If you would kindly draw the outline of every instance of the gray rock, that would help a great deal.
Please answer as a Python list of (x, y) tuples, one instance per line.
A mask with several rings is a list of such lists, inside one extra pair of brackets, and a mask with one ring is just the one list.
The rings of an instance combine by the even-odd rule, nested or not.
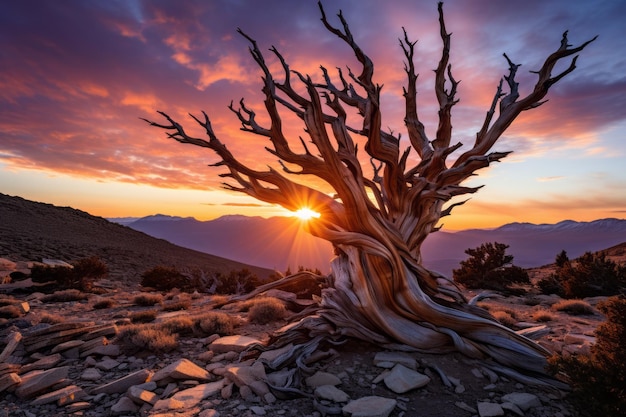
[(314, 392), (315, 396), (321, 399), (332, 401), (337, 403), (348, 402), (350, 398), (348, 394), (332, 385), (324, 385), (316, 387)]
[(99, 362), (95, 365), (98, 369), (106, 371), (112, 370), (120, 365), (120, 362), (110, 358), (108, 358)]
[(122, 393), (127, 391), (131, 386), (141, 384), (148, 381), (152, 377), (153, 373), (146, 369), (145, 369), (127, 375), (119, 379), (95, 388), (91, 394), (107, 393), (105, 394)]
[(262, 363), (257, 361), (250, 365), (242, 364), (230, 365), (226, 366), (226, 371), (224, 375), (239, 387), (249, 385), (256, 381), (262, 380), (263, 381), (267, 380), (264, 367)]
[(505, 411), (509, 411), (521, 417), (523, 417), (524, 413), (519, 407), (512, 403), (508, 402), (505, 402), (501, 404), (501, 406)]
[(363, 397), (353, 401), (342, 407), (342, 411), (346, 416), (355, 417), (388, 417), (396, 406), (397, 401), (394, 399), (376, 396), (370, 396), (366, 397)]
[(264, 407), (256, 406), (252, 406), (248, 409), (251, 411), (256, 415), (263, 416), (265, 416), (267, 413)]
[(86, 393), (79, 387), (75, 385), (71, 385), (52, 392), (44, 394), (31, 401), (31, 405), (40, 405), (52, 403), (57, 402), (61, 405), (65, 405), (83, 398), (86, 396)]
[(124, 396), (119, 399), (111, 408), (111, 414), (116, 415), (122, 415), (131, 413), (134, 414), (138, 412), (139, 408), (132, 400)]
[(0, 362), (4, 361), (15, 351), (19, 344), (22, 339), (22, 334), (18, 332), (12, 332), (5, 340), (6, 346), (0, 354)]
[(16, 389), (15, 393), (19, 398), (24, 399), (33, 397), (45, 391), (49, 388), (57, 384), (68, 377), (69, 367), (65, 366), (44, 371), (33, 371), (30, 373), (22, 376), (22, 382)]
[(305, 379), (306, 385), (313, 388), (324, 385), (338, 385), (342, 382), (338, 377), (330, 373), (318, 371), (313, 375)]
[(128, 389), (126, 394), (132, 401), (139, 405), (143, 405), (145, 403), (149, 404), (154, 405), (158, 399), (158, 397), (155, 393), (141, 388), (137, 386), (133, 386)]
[(500, 405), (500, 404), (488, 402), (477, 402), (478, 413), (480, 417), (495, 417), (504, 415), (504, 411)]
[(417, 362), (415, 358), (408, 354), (403, 352), (384, 351), (376, 353), (373, 363), (377, 366), (387, 368), (389, 366), (381, 366), (382, 364), (390, 362), (394, 364), (400, 364), (410, 369), (417, 370)]
[(192, 408), (208, 397), (218, 394), (224, 386), (224, 378), (218, 381), (205, 384), (201, 384), (191, 388), (181, 391), (180, 391), (173, 395), (171, 399), (182, 403), (183, 408)]
[(425, 386), (430, 382), (430, 378), (427, 376), (404, 366), (398, 363), (384, 379), (384, 382), (387, 387), (394, 392), (400, 394)]
[(251, 344), (262, 343), (258, 339), (247, 336), (239, 335), (229, 336), (221, 337), (214, 341), (209, 345), (209, 349), (215, 353), (224, 353), (232, 351), (235, 352), (241, 352), (248, 348)]
[(98, 369), (92, 368), (88, 368), (80, 375), (80, 379), (88, 381), (99, 381), (102, 377), (102, 375)]
[(168, 379), (181, 380), (192, 380), (207, 381), (211, 378), (210, 373), (187, 359), (183, 358), (175, 362), (156, 372), (151, 379), (153, 381), (158, 383), (159, 381)]
[(541, 402), (537, 396), (533, 394), (527, 393), (516, 392), (507, 394), (502, 397), (502, 402), (509, 402), (518, 406), (521, 410), (526, 411), (531, 408), (541, 406)]

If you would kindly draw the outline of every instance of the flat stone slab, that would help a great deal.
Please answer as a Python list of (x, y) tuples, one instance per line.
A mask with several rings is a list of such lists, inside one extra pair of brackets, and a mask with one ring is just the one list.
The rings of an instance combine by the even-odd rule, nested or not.
[(211, 379), (211, 375), (207, 370), (200, 367), (189, 360), (184, 358), (175, 362), (156, 372), (152, 377), (152, 381), (157, 382), (168, 378), (178, 380), (192, 380), (207, 381)]
[(399, 364), (397, 364), (384, 378), (384, 382), (387, 387), (394, 392), (400, 394), (425, 386), (430, 382), (430, 378), (425, 375)]
[(22, 382), (16, 389), (15, 394), (22, 399), (30, 398), (39, 394), (63, 380), (68, 376), (69, 369), (68, 365), (63, 367), (55, 368), (44, 371), (33, 371), (29, 374), (22, 376)]
[(477, 404), (478, 412), (480, 417), (493, 417), (504, 416), (504, 411), (502, 407), (497, 403), (483, 402), (478, 402)]
[(323, 385), (317, 387), (314, 392), (316, 397), (321, 399), (328, 400), (338, 403), (343, 403), (347, 402), (351, 399), (348, 394), (332, 385)]
[(341, 380), (335, 375), (327, 372), (318, 371), (313, 375), (305, 379), (306, 385), (312, 388), (314, 388), (325, 385), (330, 385), (335, 386), (341, 384)]
[(246, 349), (250, 346), (257, 343), (260, 344), (260, 340), (248, 336), (238, 335), (233, 335), (231, 336), (227, 336), (221, 337), (213, 342), (209, 345), (209, 349), (215, 353), (224, 353), (232, 351), (240, 353)]
[[(415, 358), (404, 352), (385, 351), (376, 353), (374, 360), (374, 365), (385, 368), (393, 368), (394, 364), (399, 364), (403, 365), (408, 368), (415, 370), (417, 369), (417, 362)], [(386, 366), (391, 362), (392, 366)]]
[(224, 378), (218, 381), (205, 384), (201, 384), (194, 387), (176, 393), (170, 398), (182, 404), (182, 408), (191, 408), (195, 406), (205, 399), (212, 396), (219, 394), (224, 386)]
[(388, 417), (396, 406), (397, 401), (394, 399), (376, 396), (368, 396), (352, 401), (342, 408), (342, 411), (345, 416), (356, 417)]
[(541, 402), (537, 396), (533, 394), (527, 393), (517, 392), (507, 394), (502, 397), (502, 402), (509, 402), (514, 404), (518, 407), (523, 411), (527, 411), (528, 409), (541, 406)]
[(256, 381), (263, 381), (267, 380), (265, 369), (262, 363), (257, 361), (251, 365), (239, 364), (226, 366), (224, 375), (233, 382), (240, 388), (247, 385), (250, 385)]
[(92, 393), (95, 394), (103, 393), (107, 394), (122, 393), (126, 392), (131, 386), (141, 384), (148, 381), (152, 376), (153, 374), (150, 370), (144, 369), (125, 376), (119, 379), (95, 388)]

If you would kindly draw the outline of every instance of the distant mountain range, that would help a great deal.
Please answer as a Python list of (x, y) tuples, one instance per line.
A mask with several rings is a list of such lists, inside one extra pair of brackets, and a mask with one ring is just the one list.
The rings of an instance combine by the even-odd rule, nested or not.
[[(295, 270), (300, 266), (319, 269), (323, 272), (329, 272), (329, 260), (333, 257), (331, 244), (306, 233), (298, 219), (284, 217), (262, 218), (237, 215), (226, 216), (210, 221), (199, 221), (190, 217), (185, 218), (160, 215), (155, 215), (138, 219), (126, 218), (109, 220), (121, 223), (155, 237), (164, 239), (174, 244), (253, 265), (283, 271), (289, 268)], [(626, 241), (626, 220), (609, 218), (588, 222), (579, 222), (567, 220), (554, 224), (512, 223), (493, 229), (474, 229), (455, 232), (440, 231), (432, 234), (423, 245), (422, 252), (425, 266), (450, 276), (453, 268), (458, 268), (459, 262), (467, 258), (465, 249), (477, 247), (486, 242), (499, 242), (509, 245), (508, 253), (514, 256), (514, 264), (526, 268), (541, 266), (552, 263), (559, 252), (564, 249), (572, 260), (588, 251), (594, 252), (608, 248)]]

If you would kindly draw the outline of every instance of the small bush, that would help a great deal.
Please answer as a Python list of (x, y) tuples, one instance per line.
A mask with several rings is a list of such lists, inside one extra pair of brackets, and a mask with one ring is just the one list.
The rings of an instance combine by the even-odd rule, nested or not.
[(268, 297), (266, 298), (261, 298), (256, 300), (252, 300), (253, 302), (249, 309), (248, 319), (251, 323), (264, 324), (279, 320), (285, 317), (286, 313), (286, 309), (283, 303), (279, 299)]
[(163, 311), (174, 311), (187, 310), (191, 306), (191, 302), (188, 300), (182, 299), (184, 300), (180, 300), (171, 302), (167, 302), (163, 303), (162, 307)]
[(146, 350), (157, 353), (170, 352), (178, 347), (178, 342), (176, 336), (164, 329), (155, 327), (154, 325), (141, 324), (122, 326), (117, 336), (117, 340), (132, 350)]
[(116, 303), (113, 299), (106, 299), (106, 298), (98, 301), (93, 304), (93, 309), (105, 309), (113, 307)]
[(139, 306), (153, 306), (162, 303), (163, 299), (163, 296), (159, 294), (141, 294), (134, 297), (133, 303)]
[(626, 288), (626, 267), (617, 264), (609, 259), (602, 253), (594, 253), (588, 252), (571, 262), (563, 250), (557, 257), (555, 262), (557, 266), (556, 272), (538, 283), (540, 290), (545, 294), (556, 294), (565, 298), (581, 298), (597, 296), (608, 296), (617, 295)]
[(142, 274), (141, 286), (152, 288), (159, 291), (170, 291), (174, 289), (178, 289), (182, 291), (190, 289), (190, 280), (183, 274), (174, 267), (156, 266)]
[(505, 311), (494, 311), (496, 312), (492, 312), (493, 317), (500, 323), (505, 326), (509, 327), (513, 327), (516, 323), (516, 321), (513, 316), (509, 313)]
[(151, 322), (155, 320), (157, 315), (157, 312), (153, 310), (149, 310), (145, 311), (135, 312), (130, 315), (130, 319), (132, 323), (147, 323)]
[(568, 381), (573, 390), (572, 401), (576, 402), (583, 415), (590, 416), (614, 416), (626, 414), (626, 342), (626, 296), (610, 298), (598, 305), (598, 309), (606, 316), (606, 321), (600, 325), (596, 331), (596, 343), (592, 345), (589, 354), (573, 356), (556, 355), (550, 358), (550, 370), (555, 374), (564, 374), (568, 376)]
[(552, 305), (552, 310), (558, 311), (565, 312), (572, 315), (593, 315), (594, 311), (593, 307), (588, 303), (582, 300), (563, 300)]
[[(517, 266), (511, 264), (513, 257), (512, 255), (506, 255), (506, 250), (509, 246), (505, 244), (495, 242), (493, 243), (486, 243), (474, 249), (468, 249), (464, 252), (470, 256), (470, 257), (460, 263), (460, 268), (453, 270), (453, 277), (455, 281), (471, 289), (490, 289), (498, 291), (514, 291), (512, 284), (526, 284), (530, 283), (528, 273), (523, 269)], [(517, 293), (521, 290), (515, 290)]]
[(205, 334), (209, 335), (218, 334), (222, 336), (227, 335), (231, 335), (234, 333), (234, 329), (237, 323), (234, 318), (225, 313), (215, 312), (209, 312), (195, 318), (195, 326)]
[(553, 321), (555, 318), (554, 313), (553, 315), (550, 311), (543, 309), (535, 311), (532, 315), (532, 319), (536, 322), (544, 323), (546, 322)]
[(182, 335), (192, 334), (194, 330), (194, 321), (190, 317), (186, 316), (181, 316), (179, 317), (175, 317), (158, 324), (158, 328), (162, 329), (170, 333), (174, 333)]
[(108, 267), (99, 258), (94, 257), (77, 260), (71, 267), (63, 266), (58, 266), (36, 265), (31, 269), (31, 279), (36, 283), (53, 282), (60, 289), (74, 289), (82, 291), (91, 291), (94, 281), (104, 276), (108, 273)]
[(68, 290), (56, 291), (51, 294), (46, 295), (41, 298), (42, 302), (61, 302), (80, 301), (88, 299), (88, 295), (83, 293), (77, 289), (66, 289)]

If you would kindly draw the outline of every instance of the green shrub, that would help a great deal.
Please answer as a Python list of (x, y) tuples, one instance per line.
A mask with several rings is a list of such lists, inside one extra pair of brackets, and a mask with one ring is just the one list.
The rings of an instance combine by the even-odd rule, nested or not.
[(252, 301), (253, 301), (249, 308), (248, 319), (251, 323), (264, 324), (279, 320), (285, 317), (286, 313), (286, 309), (283, 303), (278, 299), (270, 297), (263, 297)]
[(551, 308), (556, 311), (565, 312), (572, 315), (593, 315), (594, 311), (593, 307), (588, 303), (582, 300), (563, 300), (552, 305)]
[(162, 303), (164, 297), (160, 294), (151, 294), (141, 294), (134, 297), (133, 303), (139, 306), (153, 306)]
[(545, 294), (557, 294), (565, 298), (581, 298), (597, 296), (608, 296), (617, 295), (626, 288), (626, 267), (617, 264), (609, 259), (602, 253), (595, 253), (587, 252), (573, 262), (568, 259), (566, 254), (563, 250), (557, 257), (555, 261), (557, 267), (556, 272), (538, 283), (540, 290)]
[(90, 291), (93, 287), (93, 282), (107, 274), (108, 270), (107, 266), (97, 257), (91, 257), (78, 260), (73, 263), (71, 267), (63, 266), (34, 265), (31, 271), (31, 279), (36, 283), (53, 282), (58, 289), (76, 289), (82, 291)]
[(215, 312), (209, 312), (195, 318), (195, 326), (203, 333), (208, 335), (217, 334), (222, 336), (234, 334), (234, 329), (237, 323), (237, 320), (225, 313)]
[(247, 293), (253, 290), (262, 283), (257, 276), (247, 269), (246, 268), (239, 270), (233, 270), (226, 276), (218, 272), (213, 277), (213, 282), (210, 287), (214, 289), (213, 293), (220, 294), (240, 294)]
[(549, 361), (550, 365), (549, 369), (555, 374), (565, 374), (573, 391), (572, 400), (577, 403), (583, 415), (594, 416), (602, 415), (609, 416), (626, 415), (626, 300), (624, 296), (610, 298), (598, 305), (598, 309), (606, 316), (605, 322), (599, 326), (596, 332), (596, 343), (592, 345), (589, 354), (568, 356), (561, 354), (553, 356)]
[(517, 266), (511, 264), (513, 257), (512, 255), (506, 255), (506, 249), (510, 246), (497, 242), (492, 243), (486, 243), (474, 249), (468, 249), (464, 252), (470, 256), (467, 260), (460, 262), (460, 268), (453, 270), (453, 277), (456, 282), (463, 285), (468, 288), (475, 289), (480, 288), (501, 291), (512, 291), (511, 284), (525, 284), (530, 283), (528, 273), (523, 269)]
[(178, 289), (182, 291), (190, 289), (190, 280), (183, 274), (174, 267), (160, 266), (156, 266), (142, 274), (141, 286), (152, 288), (159, 291), (170, 291), (174, 289)]

